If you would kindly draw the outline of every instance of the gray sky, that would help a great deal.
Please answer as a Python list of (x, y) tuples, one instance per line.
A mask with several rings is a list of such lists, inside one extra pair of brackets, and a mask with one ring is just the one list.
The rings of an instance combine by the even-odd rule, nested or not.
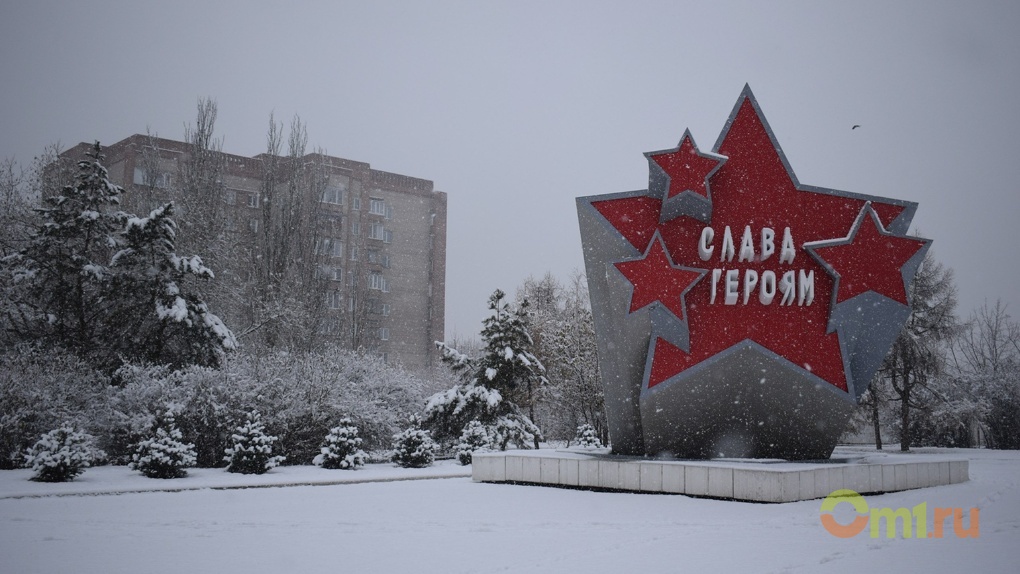
[(219, 102), (217, 129), (228, 152), (250, 156), (264, 151), (269, 113), (286, 122), (296, 113), (307, 123), (311, 145), (380, 169), (430, 179), (449, 196), (447, 336), (477, 336), (488, 294), (498, 287), (512, 293), (527, 276), (551, 272), (564, 279), (583, 266), (573, 199), (578, 196), (646, 188), (646, 152), (675, 146), (688, 126), (700, 147), (711, 148), (744, 84), (749, 83), (801, 183), (920, 202), (914, 225), (934, 241), (934, 255), (955, 270), (963, 316), (984, 300), (1003, 299), (1020, 319), (1020, 258), (1015, 251), (1020, 210), (1020, 113), (1015, 102), (1020, 84), (1020, 2), (527, 2), (191, 2), (64, 2), (3, 0), (0, 11), (0, 155), (27, 162), (48, 143), (113, 142), (150, 128), (162, 136), (181, 140), (199, 97), (210, 96)]

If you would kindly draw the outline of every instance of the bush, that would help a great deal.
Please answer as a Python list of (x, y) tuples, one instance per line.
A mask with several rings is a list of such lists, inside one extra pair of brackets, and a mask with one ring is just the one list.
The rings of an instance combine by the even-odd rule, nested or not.
[(456, 446), (456, 456), (461, 465), (468, 465), (472, 463), (473, 453), (478, 452), (486, 452), (492, 449), (494, 439), (493, 434), (490, 429), (478, 421), (471, 421), (464, 429)]
[(144, 439), (137, 444), (129, 467), (133, 470), (138, 470), (147, 477), (164, 479), (181, 478), (187, 475), (186, 468), (195, 466), (196, 462), (195, 448), (193, 444), (183, 442), (183, 436), (176, 424), (174, 410), (168, 409), (160, 423), (155, 428), (154, 436)]
[(603, 446), (594, 427), (590, 424), (583, 424), (578, 426), (575, 438), (577, 445), (583, 448), (602, 448)]
[(31, 466), (35, 473), (31, 480), (46, 482), (61, 482), (70, 481), (82, 473), (98, 458), (104, 454), (93, 447), (93, 437), (83, 431), (78, 430), (69, 424), (65, 424), (47, 433), (27, 451), (25, 458), (26, 464)]
[(360, 447), (362, 440), (358, 435), (358, 430), (349, 418), (342, 418), (337, 426), (332, 428), (325, 438), (325, 444), (320, 448), (321, 452), (313, 460), (314, 464), (327, 469), (348, 469), (353, 470), (365, 464), (366, 454)]
[(428, 430), (422, 430), (420, 420), (416, 417), (411, 417), (409, 428), (393, 436), (393, 454), (391, 460), (398, 465), (405, 468), (421, 468), (430, 466), (434, 462), (437, 445), (432, 439)]
[(272, 455), (273, 445), (279, 437), (266, 434), (260, 415), (257, 411), (253, 411), (248, 414), (245, 424), (238, 428), (232, 436), (233, 446), (227, 449), (224, 459), (228, 462), (227, 471), (235, 473), (250, 474), (263, 474), (283, 461), (285, 457)]

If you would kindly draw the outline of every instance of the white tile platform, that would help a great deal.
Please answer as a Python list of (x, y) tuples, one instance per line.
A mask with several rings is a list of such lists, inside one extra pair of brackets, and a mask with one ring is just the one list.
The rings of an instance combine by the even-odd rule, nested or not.
[(935, 455), (878, 453), (825, 461), (800, 462), (722, 459), (707, 461), (675, 460), (657, 460), (610, 455), (607, 450), (552, 449), (546, 450), (526, 450), (473, 454), (472, 477), (475, 482), (501, 482), (659, 493), (683, 494), (744, 501), (780, 503), (823, 498), (836, 489), (850, 489), (862, 494), (888, 492), (952, 484), (969, 480), (968, 460)]

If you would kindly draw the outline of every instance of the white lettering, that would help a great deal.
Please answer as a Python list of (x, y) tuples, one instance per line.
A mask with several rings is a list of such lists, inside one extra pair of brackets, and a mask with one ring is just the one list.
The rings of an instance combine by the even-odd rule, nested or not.
[(714, 230), (710, 227), (705, 227), (702, 231), (698, 247), (699, 258), (704, 261), (708, 261), (711, 257), (715, 247), (711, 245), (714, 238)]
[(761, 276), (761, 286), (759, 292), (759, 300), (763, 305), (767, 305), (771, 304), (776, 293), (776, 276), (774, 272), (770, 270), (765, 270)]
[(725, 292), (725, 299), (724, 301), (726, 305), (733, 305), (737, 304), (739, 284), (739, 270), (732, 269), (726, 271)]
[(804, 270), (799, 270), (798, 293), (798, 305), (801, 306), (806, 305), (810, 306), (812, 304), (814, 296), (814, 271), (812, 270), (806, 274)]
[(726, 226), (724, 230), (724, 234), (722, 246), (720, 254), (720, 261), (728, 262), (732, 261), (735, 251), (735, 247), (730, 227)]
[(718, 284), (722, 273), (722, 269), (717, 268), (712, 271), (711, 291), (710, 300), (710, 304), (714, 304), (716, 299), (716, 293)]
[(773, 229), (764, 226), (761, 231), (761, 261), (767, 260), (775, 251), (775, 242), (774, 244), (775, 233)]
[(785, 227), (784, 232), (780, 256), (780, 264), (785, 263), (793, 263), (796, 253), (796, 251), (791, 232), (789, 227)]
[(744, 279), (743, 304), (746, 305), (749, 299), (750, 294), (758, 283), (759, 277), (757, 271), (749, 269), (745, 271)]
[(794, 302), (796, 297), (795, 280), (795, 272), (791, 270), (784, 273), (779, 284), (779, 290), (783, 296), (779, 305), (792, 305)]
[(753, 237), (750, 226), (745, 226), (742, 238), (742, 241), (738, 259), (740, 262), (747, 261), (754, 261)]

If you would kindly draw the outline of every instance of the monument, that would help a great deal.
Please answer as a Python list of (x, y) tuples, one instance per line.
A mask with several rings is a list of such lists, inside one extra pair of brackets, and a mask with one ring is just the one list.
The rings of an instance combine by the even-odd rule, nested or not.
[[(624, 455), (630, 462), (604, 458), (593, 465), (582, 457), (516, 453), (500, 463), (486, 455), (477, 459), (476, 480), (515, 481), (678, 492), (757, 500), (783, 501), (826, 496), (828, 487), (873, 492), (966, 481), (966, 462), (929, 461), (911, 471), (916, 480), (909, 483), (907, 467), (891, 471), (874, 464), (859, 465), (844, 474), (843, 468), (771, 467), (772, 475), (725, 465), (684, 463), (679, 484), (666, 478), (678, 472), (661, 461), (724, 459), (783, 461), (824, 461), (829, 459), (857, 404), (910, 314), (910, 286), (931, 241), (907, 235), (916, 203), (800, 184), (749, 87), (745, 86), (711, 152), (700, 149), (688, 130), (675, 148), (645, 153), (649, 166), (648, 189), (576, 199), (613, 455)], [(762, 480), (773, 485), (758, 499)]]

